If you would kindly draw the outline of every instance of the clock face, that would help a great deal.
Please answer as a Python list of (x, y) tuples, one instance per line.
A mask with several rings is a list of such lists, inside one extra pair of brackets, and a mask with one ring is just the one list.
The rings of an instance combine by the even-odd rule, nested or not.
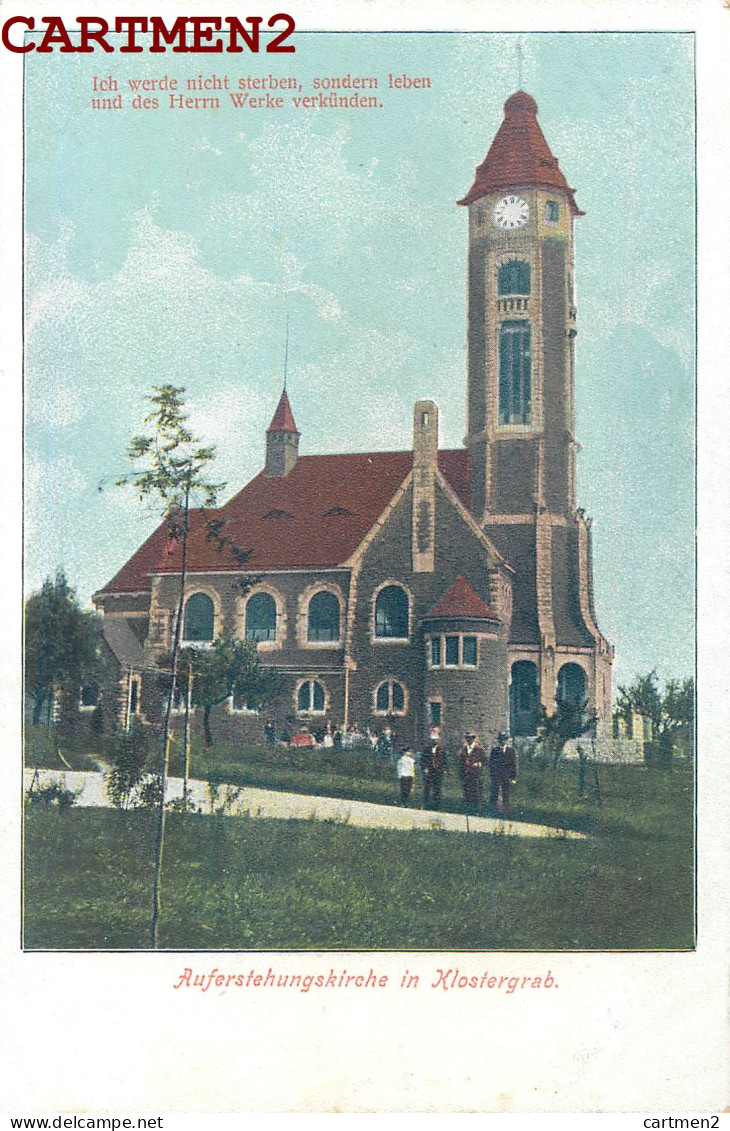
[(502, 230), (513, 230), (524, 226), (529, 218), (529, 205), (523, 198), (515, 194), (510, 194), (501, 199), (494, 207), (493, 216), (495, 225)]

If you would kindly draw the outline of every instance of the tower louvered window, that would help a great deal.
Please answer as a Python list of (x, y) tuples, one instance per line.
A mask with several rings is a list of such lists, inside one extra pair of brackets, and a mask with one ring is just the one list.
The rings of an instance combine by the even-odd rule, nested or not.
[(524, 261), (512, 260), (500, 265), (498, 272), (498, 292), (500, 296), (515, 295), (530, 295), (530, 264)]
[(517, 424), (528, 425), (531, 421), (531, 335), (529, 322), (520, 320), (503, 322), (500, 327), (499, 356), (499, 424)]

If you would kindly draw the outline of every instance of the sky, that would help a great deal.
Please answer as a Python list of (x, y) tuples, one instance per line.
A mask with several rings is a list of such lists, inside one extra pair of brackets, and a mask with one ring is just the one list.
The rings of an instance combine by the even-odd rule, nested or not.
[[(441, 446), (460, 447), (465, 427), (467, 214), (458, 207), (502, 120), (504, 100), (520, 86), (536, 97), (541, 127), (586, 215), (576, 223), (578, 502), (593, 519), (595, 588), (599, 625), (616, 647), (615, 686), (657, 667), (661, 679), (691, 675), (694, 661), (694, 451), (695, 255), (693, 39), (680, 33), (521, 34), (521, 84), (515, 34), (297, 34), (295, 55), (25, 55), (25, 217), (26, 591), (31, 592), (61, 565), (85, 606), (157, 524), (160, 515), (117, 487), (130, 437), (142, 430), (146, 394), (158, 384), (184, 385), (192, 426), (203, 441), (217, 445), (215, 479), (228, 481), (227, 498), (262, 466), (266, 428), (281, 391), (288, 317), (287, 385), (305, 453), (409, 448), (413, 400), (431, 396), (440, 406)], [(169, 110), (134, 110), (128, 79), (213, 76), (294, 76), (307, 95), (314, 79), (350, 75), (378, 77), (380, 108), (354, 109), (236, 109), (226, 94), (220, 110)], [(123, 97), (123, 109), (93, 110), (92, 82), (113, 75)], [(429, 89), (385, 90), (389, 74), (429, 77)]]

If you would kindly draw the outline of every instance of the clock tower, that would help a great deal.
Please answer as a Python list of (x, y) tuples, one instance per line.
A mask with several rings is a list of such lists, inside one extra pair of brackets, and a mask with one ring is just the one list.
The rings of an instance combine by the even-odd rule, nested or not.
[(535, 99), (520, 90), (505, 102), (503, 121), (467, 195), (460, 201), (469, 211), (467, 445), (470, 455), (470, 509), (491, 540), (518, 572), (510, 646), (511, 728), (514, 734), (534, 733), (539, 700), (551, 711), (557, 699), (588, 701), (604, 719), (610, 716), (612, 650), (597, 627), (593, 605), (590, 524), (576, 504), (575, 471), (574, 343), (577, 330), (574, 291), (574, 222), (583, 214), (539, 126)]

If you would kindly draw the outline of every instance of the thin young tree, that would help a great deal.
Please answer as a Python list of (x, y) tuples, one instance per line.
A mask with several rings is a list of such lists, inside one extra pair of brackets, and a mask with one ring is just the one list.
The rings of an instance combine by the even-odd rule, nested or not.
[(191, 504), (214, 508), (219, 493), (226, 484), (211, 482), (206, 475), (215, 457), (214, 447), (202, 445), (187, 426), (183, 388), (167, 384), (154, 387), (148, 398), (151, 408), (143, 420), (148, 433), (133, 437), (126, 452), (134, 468), (116, 481), (117, 485), (133, 487), (140, 501), (156, 501), (162, 509), (171, 539), (179, 543), (181, 552), (178, 596), (170, 656), (170, 690), (167, 699), (158, 756), (159, 799), (156, 816), (152, 898), (150, 920), (150, 947), (157, 948), (165, 822), (165, 789), (169, 748), (171, 713), (175, 699), (184, 607)]

